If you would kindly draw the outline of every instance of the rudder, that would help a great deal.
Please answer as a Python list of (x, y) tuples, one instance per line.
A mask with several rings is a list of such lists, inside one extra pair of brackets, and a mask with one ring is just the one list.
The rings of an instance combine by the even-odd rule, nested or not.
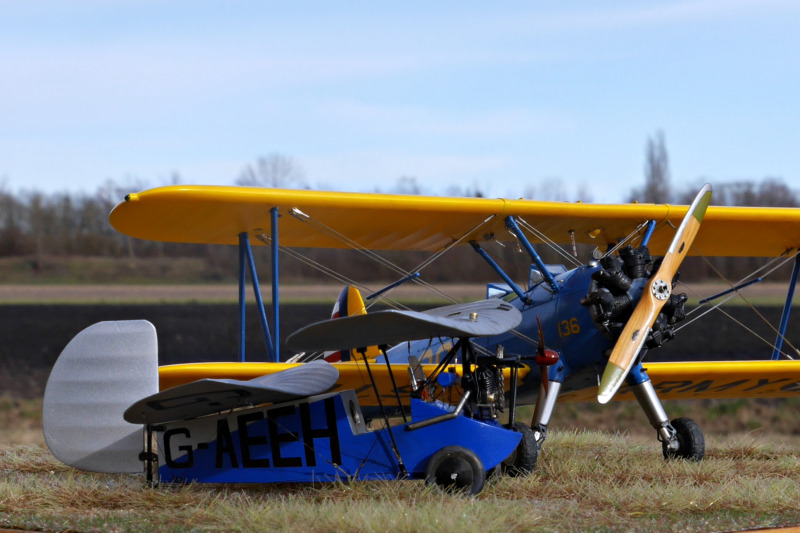
[(83, 470), (112, 473), (135, 473), (144, 470), (138, 454), (143, 450), (143, 436), (142, 425), (127, 423), (123, 418), (123, 413), (127, 407), (144, 397), (158, 392), (158, 354), (156, 330), (150, 322), (144, 320), (100, 322), (86, 328), (73, 338), (62, 351), (49, 376), (43, 400), (43, 426), (45, 441), (55, 457), (67, 465)]

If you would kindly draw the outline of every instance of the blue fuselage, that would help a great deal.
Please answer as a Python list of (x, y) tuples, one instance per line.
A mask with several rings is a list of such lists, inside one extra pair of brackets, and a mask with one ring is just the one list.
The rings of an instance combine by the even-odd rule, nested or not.
[[(496, 353), (498, 346), (502, 346), (506, 357), (519, 356), (532, 370), (519, 388), (520, 399), (524, 401), (537, 392), (541, 377), (533, 360), (538, 344), (538, 319), (542, 325), (546, 347), (559, 353), (560, 361), (549, 369), (549, 379), (565, 383), (564, 391), (583, 388), (597, 384), (597, 373), (602, 371), (613, 343), (595, 324), (588, 308), (580, 303), (588, 294), (592, 282), (591, 275), (601, 267), (595, 266), (584, 266), (554, 276), (559, 289), (556, 293), (546, 282), (535, 285), (527, 293), (528, 303), (517, 297), (508, 301), (522, 312), (522, 323), (513, 330), (500, 335), (472, 339), (473, 344), (484, 348), (492, 354)], [(446, 355), (453, 343), (452, 339), (428, 339), (400, 344), (388, 351), (390, 362), (407, 364), (409, 355), (417, 356), (422, 363), (436, 363)], [(634, 301), (638, 301), (646, 280), (636, 280), (628, 293)]]

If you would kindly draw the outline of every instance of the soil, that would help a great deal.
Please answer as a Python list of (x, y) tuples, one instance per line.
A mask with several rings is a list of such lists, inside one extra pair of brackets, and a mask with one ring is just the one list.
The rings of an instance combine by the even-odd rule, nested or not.
[[(160, 364), (212, 361), (238, 361), (238, 309), (236, 304), (189, 304), (103, 304), (85, 305), (63, 304), (20, 304), (0, 306), (0, 338), (5, 340), (0, 347), (0, 394), (25, 398), (41, 397), (49, 372), (62, 349), (78, 332), (94, 323), (106, 320), (148, 319), (157, 328)], [(754, 359), (769, 358), (776, 333), (746, 306), (727, 309), (733, 320), (716, 310), (681, 330), (673, 341), (647, 355), (647, 361)], [(281, 340), (304, 325), (330, 317), (331, 303), (321, 304), (284, 304), (281, 315)], [(248, 361), (263, 361), (268, 358), (255, 305), (248, 305), (246, 331), (246, 352)], [(759, 310), (771, 324), (778, 324), (781, 310), (778, 306)], [(800, 314), (796, 313), (788, 326), (790, 334), (800, 328)], [(757, 338), (734, 320), (756, 331), (764, 340)], [(280, 353), (288, 354), (283, 346)]]

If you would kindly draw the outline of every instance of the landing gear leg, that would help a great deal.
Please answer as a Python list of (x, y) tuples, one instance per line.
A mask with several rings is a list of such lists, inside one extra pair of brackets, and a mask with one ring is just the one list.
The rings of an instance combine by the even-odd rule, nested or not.
[(688, 418), (678, 418), (670, 422), (650, 380), (646, 380), (631, 386), (637, 400), (647, 416), (651, 425), (656, 431), (658, 435), (658, 439), (662, 444), (662, 449), (665, 459), (681, 458), (695, 461), (699, 461), (703, 458), (705, 450), (704, 436), (697, 423)]
[(541, 389), (538, 397), (531, 425), (536, 441), (540, 448), (545, 439), (547, 434), (547, 430), (562, 384), (561, 382), (554, 381), (550, 381), (546, 395)]

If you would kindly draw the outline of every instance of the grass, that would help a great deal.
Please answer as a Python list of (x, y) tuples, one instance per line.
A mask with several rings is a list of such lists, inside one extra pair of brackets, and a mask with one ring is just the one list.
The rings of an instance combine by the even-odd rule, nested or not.
[[(800, 523), (800, 437), (791, 435), (788, 424), (784, 434), (737, 431), (738, 419), (766, 416), (765, 424), (786, 410), (796, 412), (796, 404), (780, 403), (766, 404), (733, 402), (721, 408), (717, 403), (689, 402), (666, 406), (668, 411), (683, 405), (690, 414), (714, 412), (713, 419), (698, 417), (707, 434), (707, 458), (699, 463), (662, 460), (659, 444), (635, 404), (612, 404), (609, 408), (596, 410), (588, 404), (559, 405), (554, 423), (554, 428), (544, 446), (535, 473), (527, 478), (494, 477), (475, 499), (444, 495), (420, 482), (346, 482), (317, 485), (164, 485), (154, 488), (146, 487), (143, 476), (85, 473), (59, 463), (42, 444), (40, 426), (41, 401), (0, 398), (0, 427), (4, 443), (0, 448), (0, 528), (29, 529), (49, 531), (340, 531), (548, 531), (559, 530), (624, 531), (637, 530), (676, 531), (725, 531)], [(589, 420), (600, 427), (631, 428), (622, 433), (581, 429)], [(6, 430), (28, 425), (30, 435), (16, 442)]]
[(536, 473), (526, 478), (499, 477), (492, 480), (476, 498), (443, 495), (419, 481), (333, 483), (314, 487), (306, 485), (180, 485), (146, 488), (141, 476), (82, 473), (60, 464), (40, 445), (19, 445), (0, 452), (0, 527), (46, 530), (99, 531), (342, 531), (541, 531), (564, 530), (619, 531), (651, 529), (661, 531), (722, 531), (800, 523), (800, 512), (796, 504), (800, 495), (800, 460), (795, 447), (771, 443), (768, 439), (712, 438), (707, 459), (700, 463), (664, 462), (657, 446), (630, 436), (592, 431), (554, 431), (545, 445)]

